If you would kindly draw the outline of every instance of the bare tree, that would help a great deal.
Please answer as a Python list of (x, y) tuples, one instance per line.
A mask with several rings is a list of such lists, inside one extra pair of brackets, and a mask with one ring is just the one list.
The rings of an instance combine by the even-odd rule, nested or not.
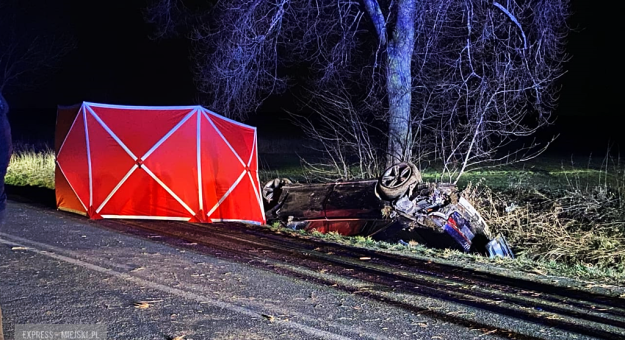
[(425, 149), (436, 153), (436, 158), (442, 160), (445, 174), (456, 182), (468, 169), (499, 161), (524, 160), (544, 150), (545, 145), (532, 144), (517, 147), (502, 155), (500, 151), (507, 148), (519, 138), (531, 136), (541, 127), (550, 123), (557, 96), (556, 80), (563, 74), (563, 63), (568, 59), (564, 53), (564, 44), (567, 32), (568, 3), (564, 1), (528, 0), (523, 2), (507, 1), (505, 6), (497, 2), (475, 1), (446, 1), (432, 2), (426, 12), (435, 12), (436, 16), (427, 16), (413, 55), (415, 80), (414, 96), (421, 99), (413, 102), (413, 120), (418, 138), (436, 141), (436, 145), (428, 145)]
[[(384, 152), (387, 163), (418, 158), (442, 161), (449, 179), (455, 180), (472, 167), (502, 158), (498, 152), (520, 137), (530, 136), (540, 127), (548, 123), (556, 98), (555, 80), (563, 74), (562, 65), (565, 60), (563, 45), (567, 32), (568, 0), (508, 0), (504, 3), (480, 0), (231, 0), (221, 2), (209, 11), (211, 19), (191, 27), (195, 43), (196, 80), (199, 88), (210, 96), (209, 106), (229, 116), (242, 117), (255, 110), (269, 96), (287, 89), (290, 84), (306, 82), (308, 106), (328, 108), (330, 92), (350, 102), (351, 112), (378, 118), (370, 125), (386, 131)], [(151, 18), (158, 18), (181, 7), (182, 0), (157, 0), (148, 12)], [(325, 108), (319, 120), (323, 125), (333, 122)], [(319, 134), (320, 141), (336, 133)], [(339, 127), (315, 131), (340, 131)], [(334, 116), (342, 110), (335, 106)]]
[(339, 92), (330, 91), (316, 92), (314, 105), (303, 105), (306, 109), (315, 113), (313, 122), (309, 117), (295, 113), (290, 113), (295, 119), (295, 123), (301, 127), (308, 138), (315, 142), (312, 147), (326, 157), (320, 161), (313, 162), (306, 160), (302, 160), (309, 173), (317, 179), (326, 180), (334, 180), (338, 177), (344, 179), (356, 179), (371, 178), (377, 176), (381, 171), (380, 165), (384, 164), (379, 142), (376, 142), (376, 136), (382, 136), (383, 132), (376, 126), (375, 117), (371, 114), (364, 114), (365, 110), (361, 107), (355, 107), (347, 90)]
[[(333, 86), (343, 80), (355, 81), (360, 68), (369, 63), (366, 59), (371, 55), (380, 60), (374, 67), (374, 71), (389, 79), (384, 90), (389, 99), (389, 146), (389, 154), (398, 159), (408, 158), (410, 154), (410, 93), (411, 81), (410, 64), (414, 41), (414, 19), (416, 8), (416, 0), (401, 0), (393, 6), (394, 16), (385, 18), (378, 2), (374, 0), (365, 1), (364, 5), (355, 1), (314, 1), (282, 0), (262, 1), (234, 0), (220, 3), (213, 11), (213, 20), (204, 25), (194, 28), (197, 49), (195, 55), (198, 87), (211, 95), (210, 106), (229, 116), (242, 117), (259, 106), (270, 95), (285, 89), (289, 76), (280, 72), (294, 65), (307, 65), (313, 84), (324, 86)], [(172, 17), (164, 14), (185, 6), (172, 4), (172, 0), (159, 0), (148, 10), (148, 19)], [(387, 27), (390, 21), (394, 22), (391, 37), (387, 37)], [(364, 50), (364, 55), (353, 55), (360, 50)]]

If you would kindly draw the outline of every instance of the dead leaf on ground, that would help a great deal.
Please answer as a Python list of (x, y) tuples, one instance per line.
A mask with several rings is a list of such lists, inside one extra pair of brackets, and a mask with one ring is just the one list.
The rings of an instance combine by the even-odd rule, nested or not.
[(134, 307), (140, 309), (146, 309), (150, 307), (151, 306), (148, 302), (142, 301), (138, 302), (136, 302), (134, 303)]
[(265, 314), (261, 314), (264, 318), (268, 319), (270, 322), (274, 322), (275, 321), (275, 317), (271, 315)]
[[(482, 334), (477, 337), (480, 337), (484, 336), (497, 332), (497, 329), (492, 329), (494, 330), (490, 330), (486, 332), (485, 332)], [(480, 330), (483, 331), (485, 330)]]
[(140, 309), (145, 309), (150, 307), (153, 303), (164, 301), (162, 300), (146, 300), (142, 301), (139, 301), (134, 303), (134, 307)]

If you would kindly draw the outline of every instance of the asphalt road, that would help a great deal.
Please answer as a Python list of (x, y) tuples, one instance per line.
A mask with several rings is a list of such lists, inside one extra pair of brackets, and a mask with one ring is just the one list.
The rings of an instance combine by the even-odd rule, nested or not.
[(503, 338), (530, 339), (625, 339), (625, 298), (583, 289), (493, 274), (489, 275), (462, 268), (277, 234), (261, 227), (236, 224), (203, 225), (183, 223), (106, 220), (92, 221), (37, 204), (9, 202), (7, 225), (0, 232), (0, 294), (6, 338), (12, 340), (15, 324), (105, 324), (111, 339), (215, 339), (476, 339)]

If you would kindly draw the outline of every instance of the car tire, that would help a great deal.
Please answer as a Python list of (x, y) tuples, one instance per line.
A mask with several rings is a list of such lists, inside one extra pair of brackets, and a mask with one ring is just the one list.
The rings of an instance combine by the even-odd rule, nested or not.
[(420, 172), (414, 164), (409, 162), (402, 162), (393, 165), (385, 170), (376, 185), (376, 194), (382, 199), (392, 201), (404, 195), (410, 188), (414, 184), (422, 182), (422, 178)]

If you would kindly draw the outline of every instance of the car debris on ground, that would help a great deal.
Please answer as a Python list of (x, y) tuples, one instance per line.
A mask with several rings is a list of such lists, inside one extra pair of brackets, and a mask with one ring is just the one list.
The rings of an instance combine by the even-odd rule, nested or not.
[(342, 181), (331, 183), (304, 184), (294, 183), (287, 179), (277, 178), (266, 183), (262, 190), (268, 222), (277, 221), (291, 229), (315, 230), (323, 233), (334, 232), (347, 236), (368, 236), (375, 240), (404, 244), (416, 242), (429, 247), (456, 249), (469, 253), (476, 253), (496, 257), (515, 257), (503, 235), (492, 236), (487, 224), (476, 210), (461, 194), (455, 185), (444, 183), (423, 183), (418, 167), (409, 162), (402, 162), (389, 167), (378, 180)]

